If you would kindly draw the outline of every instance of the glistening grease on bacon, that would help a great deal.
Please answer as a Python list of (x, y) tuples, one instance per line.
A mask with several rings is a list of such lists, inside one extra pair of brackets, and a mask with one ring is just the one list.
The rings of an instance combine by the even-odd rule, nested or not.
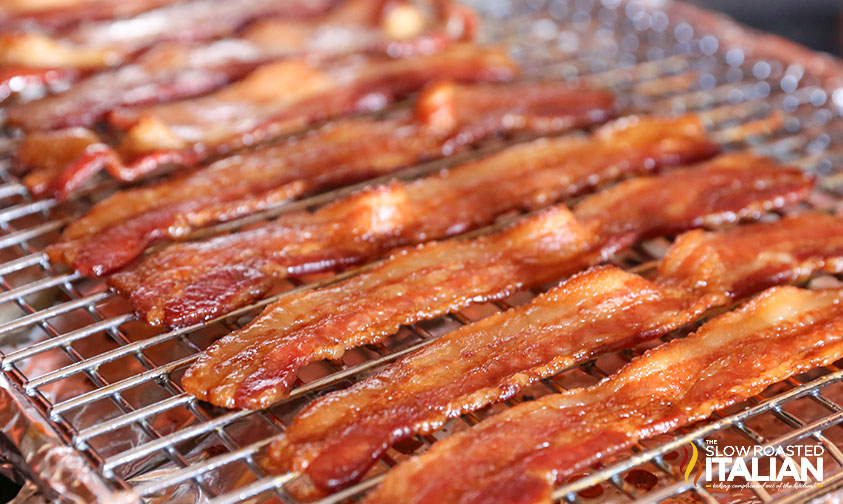
[[(518, 71), (513, 61), (502, 50), (456, 43), (435, 54), (425, 54), (396, 59), (381, 55), (352, 55), (322, 63), (293, 58), (261, 66), (242, 80), (208, 95), (167, 104), (114, 111), (110, 116), (118, 127), (126, 129), (126, 134), (117, 150), (103, 143), (92, 143), (85, 148), (81, 156), (68, 167), (42, 170), (50, 181), (43, 191), (66, 195), (103, 168), (118, 180), (133, 181), (168, 164), (192, 166), (210, 157), (226, 154), (235, 149), (301, 130), (315, 122), (353, 113), (379, 109), (424, 87), (428, 82), (444, 79), (466, 82), (508, 80)], [(48, 164), (51, 158), (63, 156), (63, 146), (57, 141), (55, 147), (21, 163), (35, 169)]]
[[(383, 255), (391, 248), (448, 236), (489, 223), (507, 211), (545, 206), (589, 187), (628, 175), (711, 157), (718, 147), (708, 140), (697, 116), (678, 118), (628, 118), (601, 129), (591, 137), (546, 139), (513, 147), (495, 155), (408, 183), (397, 182), (349, 196), (312, 214), (302, 213), (286, 216), (263, 227), (202, 242), (174, 245), (145, 259), (139, 266), (114, 276), (110, 283), (129, 296), (137, 310), (152, 324), (185, 325), (233, 310), (268, 289), (274, 281), (291, 273), (319, 271), (361, 262)], [(132, 244), (130, 227), (124, 224), (88, 243), (81, 251), (73, 242), (55, 247), (53, 257), (62, 252), (64, 260), (83, 272), (110, 264)], [(442, 113), (447, 105), (431, 111), (428, 101), (439, 103), (445, 98), (435, 91), (431, 100), (423, 100), (420, 106), (434, 123), (450, 127), (456, 116)], [(468, 130), (495, 123), (480, 117)]]
[[(676, 232), (695, 226), (733, 220), (806, 198), (813, 184), (798, 170), (783, 167), (769, 159), (737, 154), (723, 156), (692, 169), (671, 172), (663, 176), (634, 179), (584, 200), (572, 213), (561, 205), (521, 220), (500, 232), (475, 239), (434, 242), (397, 253), (369, 271), (325, 288), (283, 296), (243, 329), (225, 336), (204, 352), (183, 378), (184, 389), (202, 399), (226, 407), (261, 408), (288, 394), (299, 368), (315, 360), (340, 358), (348, 348), (379, 341), (398, 330), (400, 326), (439, 316), (477, 301), (504, 297), (519, 289), (542, 285), (605, 259), (610, 254), (649, 236)], [(202, 304), (227, 294), (213, 289), (217, 277), (230, 284), (232, 276), (248, 286), (261, 286), (243, 268), (210, 272), (201, 290), (183, 292), (181, 297), (192, 300), (191, 310), (204, 309)]]
[(401, 502), (426, 503), (518, 504), (550, 503), (553, 486), (641, 439), (649, 438), (706, 418), (716, 411), (752, 397), (773, 384), (815, 367), (830, 364), (843, 356), (843, 290), (811, 291), (790, 287), (779, 287), (768, 290), (733, 313), (724, 314), (703, 325), (695, 334), (649, 351), (597, 385), (547, 396), (517, 406), (434, 445), (427, 453), (399, 464), (364, 502), (370, 504)]
[(359, 479), (388, 447), (415, 434), (436, 432), (446, 420), (510, 398), (529, 385), (604, 352), (660, 337), (696, 319), (702, 312), (777, 284), (804, 278), (819, 270), (834, 273), (843, 271), (843, 218), (822, 214), (808, 213), (771, 223), (753, 224), (718, 232), (691, 231), (679, 237), (660, 264), (655, 278), (649, 280), (613, 267), (601, 267), (578, 275), (523, 306), (495, 315), (451, 333), (351, 387), (322, 397), (300, 413), (269, 453), (281, 470), (303, 472), (309, 478), (298, 487), (301, 492), (313, 485), (317, 491), (334, 491)]
[[(305, 54), (313, 58), (363, 51), (407, 55), (419, 50), (430, 52), (442, 47), (450, 40), (471, 38), (471, 14), (445, 1), (434, 18), (427, 18), (417, 9), (402, 2), (387, 0), (350, 0), (313, 21), (297, 22), (285, 19), (268, 19), (255, 24), (240, 37), (214, 41), (205, 44), (173, 43), (162, 44), (145, 53), (132, 63), (115, 70), (98, 74), (75, 84), (67, 91), (35, 101), (10, 105), (7, 109), (7, 123), (30, 132), (80, 126), (91, 126), (115, 108), (169, 102), (209, 92), (242, 77), (260, 65), (288, 56)], [(418, 16), (404, 32), (395, 28), (397, 19)], [(464, 26), (466, 29), (448, 30), (449, 25)]]
[[(451, 153), (496, 133), (526, 130), (541, 133), (604, 121), (612, 112), (613, 97), (607, 93), (548, 83), (497, 85), (480, 84), (466, 85), (443, 81), (427, 88), (417, 100), (415, 116), (387, 119), (352, 119), (337, 121), (295, 141), (257, 149), (221, 160), (193, 174), (148, 187), (120, 192), (95, 206), (86, 216), (70, 225), (64, 232), (62, 242), (47, 250), (53, 260), (67, 263), (86, 275), (109, 273), (137, 258), (150, 243), (161, 238), (173, 238), (199, 227), (243, 216), (304, 193), (385, 174), (403, 166)], [(319, 214), (327, 226), (354, 225), (344, 213), (334, 210)], [(353, 198), (344, 207), (372, 205), (372, 197), (364, 194)], [(288, 219), (294, 223), (311, 218), (305, 214)], [(349, 239), (363, 233), (359, 225)], [(680, 127), (681, 123), (673, 120), (670, 127)], [(374, 204), (384, 199), (375, 197)]]

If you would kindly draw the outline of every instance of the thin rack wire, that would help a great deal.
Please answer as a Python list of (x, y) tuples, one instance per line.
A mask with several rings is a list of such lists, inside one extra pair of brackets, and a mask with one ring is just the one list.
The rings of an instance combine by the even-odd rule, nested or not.
[[(315, 288), (357, 273), (358, 269), (317, 281), (290, 282), (286, 291), (204, 324), (174, 331), (156, 332), (139, 322), (127, 303), (97, 282), (52, 266), (41, 250), (56, 238), (61, 227), (115, 184), (94, 186), (68, 203), (34, 199), (11, 173), (7, 160), (0, 171), (0, 368), (63, 436), (65, 442), (85, 455), (107, 483), (152, 502), (187, 493), (218, 504), (273, 497), (292, 503), (284, 488), (296, 475), (268, 473), (262, 466), (263, 451), (307, 400), (359, 379), (457, 327), (530, 299), (536, 292), (520, 293), (503, 301), (474, 306), (436, 320), (410, 326), (383, 343), (351, 351), (340, 361), (309, 365), (289, 397), (261, 411), (223, 411), (200, 402), (180, 389), (179, 376), (213, 339), (245, 325), (263, 306), (292, 291)], [(843, 88), (834, 90), (799, 64), (760, 57), (721, 44), (716, 33), (699, 32), (689, 21), (671, 19), (670, 5), (654, 9), (639, 1), (476, 2), (487, 20), (485, 38), (508, 44), (525, 65), (528, 78), (564, 79), (618, 90), (630, 111), (697, 112), (707, 118), (712, 136), (731, 149), (749, 148), (796, 164), (819, 176), (820, 185), (809, 205), (824, 211), (838, 211), (843, 201)], [(810, 440), (825, 447), (836, 466), (824, 478), (824, 485), (775, 496), (760, 488), (751, 489), (754, 500), (796, 502), (843, 485), (843, 438), (834, 430), (843, 420), (843, 371), (833, 366), (781, 384), (789, 388), (769, 397), (759, 397), (745, 409), (720, 416), (702, 426), (672, 434), (654, 446), (637, 445), (632, 455), (557, 488), (555, 499), (570, 502), (591, 502), (585, 491), (597, 485), (618, 499), (656, 501), (683, 496), (706, 502), (719, 502), (717, 493), (685, 481), (669, 455), (691, 441), (702, 448), (706, 439), (732, 432), (755, 444), (779, 445)], [(612, 358), (628, 361), (636, 350), (611, 355), (558, 374), (501, 405), (454, 420), (439, 434), (418, 437), (413, 446), (391, 449), (361, 483), (322, 500), (330, 503), (356, 497), (376, 485), (391, 466), (454, 431), (473, 425), (495, 410), (607, 375), (618, 365), (604, 363)], [(312, 208), (347, 194), (348, 187), (279, 206), (254, 217), (197, 232), (192, 238), (223, 232), (295, 209)], [(654, 240), (612, 259), (618, 266), (644, 271), (657, 259), (665, 243)], [(653, 489), (643, 489), (623, 476), (645, 465), (659, 481)], [(753, 420), (768, 416), (788, 428), (778, 436), (749, 425)], [(455, 158), (408, 169), (394, 176), (415, 178), (461, 158)], [(526, 138), (494, 142), (462, 158), (473, 158)], [(788, 406), (808, 400), (813, 417), (804, 419)]]

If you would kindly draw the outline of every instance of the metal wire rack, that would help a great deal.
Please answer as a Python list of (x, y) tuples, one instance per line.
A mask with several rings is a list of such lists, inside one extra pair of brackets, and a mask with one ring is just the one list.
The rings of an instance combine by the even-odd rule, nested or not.
[[(101, 183), (68, 202), (34, 199), (12, 174), (6, 161), (0, 171), (0, 346), (2, 376), (16, 404), (25, 406), (62, 446), (70, 447), (110, 497), (134, 501), (209, 501), (215, 504), (266, 500), (295, 501), (283, 489), (296, 475), (268, 473), (262, 465), (263, 451), (308, 400), (359, 379), (459, 326), (528, 301), (537, 293), (524, 291), (499, 302), (476, 305), (443, 318), (407, 327), (383, 343), (351, 351), (340, 361), (316, 363), (305, 368), (290, 397), (262, 411), (225, 411), (197, 401), (180, 389), (180, 375), (215, 338), (242, 326), (280, 294), (211, 322), (175, 331), (157, 332), (136, 319), (127, 302), (106, 289), (102, 281), (86, 279), (49, 263), (41, 249), (56, 239), (62, 226), (114, 187)], [(665, 113), (695, 111), (707, 118), (712, 135), (730, 149), (750, 149), (796, 164), (818, 176), (820, 183), (808, 205), (823, 211), (843, 210), (843, 88), (805, 62), (777, 58), (734, 42), (735, 26), (718, 19), (713, 28), (674, 3), (613, 0), (478, 2), (474, 5), (486, 18), (483, 38), (507, 45), (524, 64), (527, 78), (562, 79), (617, 89), (627, 110)], [(706, 422), (648, 441), (556, 489), (555, 499), (568, 502), (677, 501), (723, 502), (728, 501), (801, 502), (843, 487), (843, 369), (833, 366), (795, 377)], [(713, 438), (763, 445), (814, 443), (824, 447), (828, 458), (823, 485), (775, 494), (759, 487), (728, 494), (682, 479), (676, 452), (691, 442), (700, 447)], [(541, 395), (596, 381), (641, 352), (641, 348), (605, 356), (550, 378), (503, 403), (450, 422), (443, 431), (392, 448), (359, 484), (323, 500), (327, 503), (357, 498), (379, 482), (385, 472), (402, 459), (425, 450), (433, 441), (470, 426), (496, 411)], [(660, 237), (612, 259), (616, 264), (645, 273), (670, 241)], [(299, 208), (312, 208), (348, 192), (347, 187), (284, 205), (252, 218), (196, 233), (220, 232)], [(306, 279), (287, 285), (285, 290), (310, 289), (355, 273), (351, 271), (330, 277)], [(441, 162), (408, 169), (397, 176), (414, 177), (442, 167)], [(41, 468), (39, 474), (45, 495), (61, 491)], [(473, 157), (521, 139), (494, 142), (467, 156)], [(838, 282), (832, 277), (816, 278), (811, 285)]]

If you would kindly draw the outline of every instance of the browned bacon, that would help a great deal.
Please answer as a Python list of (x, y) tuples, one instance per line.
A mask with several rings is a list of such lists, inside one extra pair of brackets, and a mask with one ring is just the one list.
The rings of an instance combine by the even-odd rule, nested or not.
[[(415, 162), (448, 154), (497, 132), (527, 129), (537, 132), (584, 125), (603, 120), (611, 113), (613, 98), (609, 93), (572, 88), (558, 84), (465, 85), (443, 82), (430, 87), (418, 98), (416, 116), (389, 120), (351, 119), (333, 123), (301, 139), (223, 159), (196, 173), (149, 187), (121, 192), (96, 205), (88, 215), (70, 225), (64, 233), (62, 242), (48, 250), (53, 260), (62, 260), (87, 275), (108, 273), (131, 262), (154, 240), (178, 235), (201, 226), (242, 216), (306, 192), (381, 175)], [(327, 225), (336, 226), (344, 215), (336, 211), (329, 211), (318, 218)], [(353, 198), (346, 208), (372, 203), (370, 196), (364, 194)], [(681, 121), (671, 121), (670, 128), (681, 127)], [(682, 153), (671, 151), (658, 159), (674, 155)], [(699, 126), (698, 141), (705, 141)], [(44, 148), (36, 148), (36, 155), (44, 152)], [(643, 158), (632, 163), (643, 165)]]
[(303, 472), (319, 490), (334, 490), (359, 478), (387, 447), (414, 434), (435, 432), (445, 420), (509, 398), (528, 385), (606, 351), (664, 335), (694, 320), (705, 310), (777, 284), (805, 277), (816, 271), (843, 272), (843, 218), (809, 212), (777, 222), (749, 225), (722, 232), (691, 231), (681, 236), (667, 254), (652, 281), (610, 266), (579, 274), (530, 303), (457, 330), (352, 387), (330, 394), (309, 405), (286, 430), (284, 439), (274, 445), (270, 454), (283, 470)]
[[(707, 158), (716, 152), (716, 146), (708, 140), (697, 117), (626, 119), (602, 129), (592, 137), (541, 140), (511, 148), (482, 160), (460, 166), (447, 172), (408, 183), (394, 183), (355, 194), (326, 207), (314, 214), (302, 213), (286, 216), (266, 226), (204, 242), (174, 245), (150, 257), (133, 270), (115, 276), (111, 283), (130, 296), (136, 308), (151, 322), (183, 325), (224, 313), (254, 298), (271, 285), (274, 279), (296, 273), (320, 271), (376, 258), (394, 247), (448, 236), (492, 222), (496, 216), (511, 210), (544, 206), (598, 183), (656, 168)], [(77, 252), (73, 243), (61, 246), (65, 260), (84, 272), (108, 263), (131, 245), (130, 229), (123, 225)], [(199, 293), (213, 276), (215, 292), (227, 294), (201, 301), (202, 310), (195, 310), (197, 299), (188, 293)], [(215, 276), (222, 271), (243, 271), (251, 280), (244, 284), (240, 275)], [(437, 113), (434, 120), (442, 122), (442, 115)]]
[[(211, 346), (187, 372), (182, 383), (195, 396), (226, 407), (263, 407), (287, 394), (300, 367), (315, 360), (340, 358), (347, 349), (381, 340), (403, 325), (441, 315), (476, 301), (502, 297), (522, 288), (540, 285), (576, 271), (641, 238), (738, 217), (803, 199), (813, 184), (798, 170), (785, 168), (768, 159), (738, 154), (723, 156), (693, 169), (672, 172), (664, 176), (634, 179), (585, 200), (573, 214), (561, 205), (522, 220), (502, 232), (467, 241), (434, 242), (398, 253), (370, 271), (325, 288), (281, 297), (245, 328), (228, 335)], [(215, 288), (217, 284), (238, 284), (238, 294), (262, 289), (264, 280), (248, 269), (248, 264), (236, 268), (216, 270), (181, 294), (179, 308), (190, 314), (201, 312), (233, 290)], [(166, 306), (164, 316), (177, 322), (182, 315)], [(171, 279), (182, 273), (176, 268)]]
[[(135, 153), (142, 153), (178, 145), (182, 148), (201, 144), (205, 148), (228, 149), (238, 145), (253, 143), (271, 132), (284, 133), (298, 129), (316, 120), (326, 119), (355, 110), (375, 110), (396, 99), (418, 90), (429, 81), (448, 78), (461, 81), (507, 80), (516, 72), (515, 63), (500, 49), (457, 43), (438, 53), (397, 59), (374, 55), (368, 56), (357, 55), (335, 60), (328, 64), (314, 64), (305, 59), (288, 60), (261, 67), (242, 81), (208, 96), (176, 103), (113, 111), (110, 120), (113, 124), (128, 130), (121, 149)], [(151, 129), (159, 134), (150, 138), (146, 135)]]
[[(103, 143), (94, 143), (88, 146), (81, 157), (58, 173), (50, 172), (51, 187), (44, 190), (67, 194), (103, 167), (118, 180), (133, 181), (165, 164), (194, 165), (206, 158), (227, 153), (234, 149), (299, 130), (314, 122), (360, 111), (377, 109), (422, 88), (427, 82), (442, 79), (473, 82), (510, 79), (516, 70), (515, 64), (502, 52), (496, 49), (457, 44), (435, 54), (426, 54), (397, 59), (377, 55), (344, 57), (329, 64), (314, 63), (306, 58), (285, 60), (262, 66), (242, 80), (209, 95), (168, 104), (130, 109), (112, 113), (112, 119), (127, 131), (119, 149), (115, 150)], [(59, 143), (56, 148), (42, 154), (42, 159), (62, 155)], [(40, 165), (32, 165), (31, 169), (44, 171)]]
[(371, 504), (404, 501), (411, 495), (413, 503), (550, 503), (553, 483), (571, 477), (601, 459), (628, 447), (634, 441), (654, 436), (708, 417), (711, 413), (754, 396), (772, 384), (843, 357), (843, 290), (813, 292), (792, 287), (777, 287), (766, 292), (736, 311), (713, 319), (693, 335), (651, 350), (597, 385), (548, 396), (518, 406), (490, 418), (471, 429), (440, 442), (425, 454), (400, 464), (364, 502)]
[(447, 31), (447, 25), (461, 19), (461, 26), (470, 26), (470, 15), (446, 2), (439, 17), (428, 19), (420, 16), (405, 34), (390, 27), (397, 22), (393, 18), (411, 16), (415, 11), (400, 3), (382, 0), (351, 0), (314, 21), (297, 22), (286, 19), (269, 19), (256, 24), (240, 37), (221, 40), (205, 44), (171, 43), (158, 45), (131, 64), (109, 72), (100, 73), (76, 84), (68, 91), (31, 102), (11, 105), (7, 110), (9, 123), (29, 131), (92, 125), (114, 108), (168, 102), (209, 92), (242, 77), (262, 63), (293, 55), (323, 56), (362, 51), (388, 52), (392, 54), (411, 54), (413, 50), (421, 48), (429, 52), (451, 39), (470, 37), (470, 29)]

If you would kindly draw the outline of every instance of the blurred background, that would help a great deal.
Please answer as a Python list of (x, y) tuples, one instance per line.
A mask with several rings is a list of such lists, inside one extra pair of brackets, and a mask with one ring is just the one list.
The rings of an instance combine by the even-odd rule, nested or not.
[[(834, 54), (843, 57), (843, 0), (686, 0), (702, 7), (726, 13), (744, 24), (766, 31), (775, 33), (815, 49)], [(17, 493), (18, 487), (0, 475), (0, 503), (5, 503)]]
[(713, 10), (724, 12), (743, 23), (765, 31), (776, 33), (807, 46), (843, 57), (843, 1), (839, 0), (690, 0), (696, 5)]

